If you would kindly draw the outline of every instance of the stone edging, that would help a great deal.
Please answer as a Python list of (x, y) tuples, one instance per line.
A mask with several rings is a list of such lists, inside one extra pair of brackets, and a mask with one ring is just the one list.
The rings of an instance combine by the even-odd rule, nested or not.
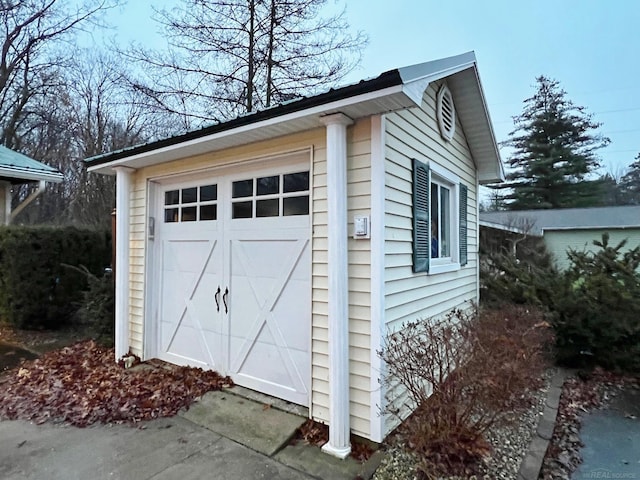
[(517, 478), (519, 480), (537, 480), (540, 472), (547, 448), (552, 437), (559, 405), (559, 401), (564, 383), (569, 374), (567, 370), (559, 368), (552, 378), (550, 387), (545, 402), (544, 409), (540, 418), (534, 435), (530, 443), (527, 453), (520, 466)]

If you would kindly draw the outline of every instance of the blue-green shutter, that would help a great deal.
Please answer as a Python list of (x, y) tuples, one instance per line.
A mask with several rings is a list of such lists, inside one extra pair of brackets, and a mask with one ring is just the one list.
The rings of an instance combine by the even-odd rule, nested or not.
[(460, 264), (463, 266), (467, 264), (468, 260), (467, 226), (467, 197), (468, 191), (465, 185), (460, 184), (459, 189), (459, 235), (460, 257)]
[(430, 243), (429, 212), (429, 196), (430, 192), (429, 185), (429, 166), (415, 159), (413, 159), (413, 272), (429, 272)]

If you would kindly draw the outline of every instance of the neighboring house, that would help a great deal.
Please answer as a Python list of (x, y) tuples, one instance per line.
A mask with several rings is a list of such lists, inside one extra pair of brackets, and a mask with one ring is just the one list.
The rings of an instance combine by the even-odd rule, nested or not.
[[(88, 159), (89, 170), (117, 176), (116, 356), (131, 351), (143, 357), (215, 369), (232, 377), (236, 383), (308, 407), (310, 417), (329, 424), (331, 437), (324, 450), (341, 458), (349, 454), (349, 432), (380, 442), (395, 425), (379, 413), (386, 395), (379, 382), (383, 366), (378, 354), (387, 331), (397, 329), (406, 321), (436, 315), (478, 300), (478, 184), (501, 181), (503, 172), (473, 52), (462, 55), (389, 71), (369, 80), (291, 102), (182, 135)], [(432, 225), (437, 244), (437, 258), (430, 258)]]
[(489, 212), (480, 214), (481, 232), (492, 236), (491, 230), (512, 232), (515, 237), (533, 236), (542, 237), (558, 268), (565, 269), (570, 266), (566, 251), (571, 248), (580, 251), (595, 251), (599, 248), (593, 245), (593, 240), (601, 240), (603, 233), (608, 232), (610, 237), (609, 244), (614, 246), (624, 239), (628, 240), (625, 251), (640, 245), (640, 206), (614, 206), (606, 207)]
[[(16, 216), (43, 191), (47, 182), (58, 183), (63, 180), (63, 175), (57, 170), (33, 159), (0, 145), (0, 225), (9, 225)], [(12, 210), (11, 191), (13, 185), (20, 184), (31, 183), (38, 182), (38, 188), (21, 202), (16, 208)]]

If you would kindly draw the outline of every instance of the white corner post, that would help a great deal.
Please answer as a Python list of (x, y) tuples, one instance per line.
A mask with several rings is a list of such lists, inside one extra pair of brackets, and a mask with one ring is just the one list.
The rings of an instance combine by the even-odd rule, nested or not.
[(11, 191), (11, 183), (4, 181), (0, 181), (0, 196), (4, 192), (3, 198), (0, 198), (0, 225), (9, 225), (11, 216), (11, 202), (12, 198)]
[(129, 352), (129, 337), (128, 333), (129, 327), (129, 273), (130, 269), (129, 248), (130, 235), (129, 228), (130, 206), (130, 195), (132, 180), (132, 175), (135, 170), (128, 167), (120, 166), (113, 168), (116, 172), (116, 239), (115, 290), (115, 358), (116, 362)]
[(351, 451), (350, 438), (349, 393), (349, 325), (348, 302), (348, 273), (347, 188), (347, 126), (354, 122), (342, 112), (321, 117), (326, 127), (327, 166), (328, 227), (328, 332), (329, 354), (329, 441), (322, 447), (323, 451), (339, 458), (345, 459)]

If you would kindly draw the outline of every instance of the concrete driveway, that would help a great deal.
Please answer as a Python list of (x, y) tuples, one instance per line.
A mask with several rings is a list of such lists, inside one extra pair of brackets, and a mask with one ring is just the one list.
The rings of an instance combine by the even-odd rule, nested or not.
[(183, 410), (175, 417), (146, 422), (138, 428), (125, 425), (97, 425), (83, 429), (60, 424), (47, 423), (39, 426), (26, 421), (0, 421), (0, 480), (71, 480), (78, 479), (141, 480), (240, 479), (244, 480), (265, 479), (299, 480), (306, 479), (347, 480), (371, 478), (381, 458), (381, 453), (377, 452), (363, 465), (351, 458), (343, 460), (322, 453), (318, 447), (302, 443), (290, 444), (290, 440), (298, 427), (305, 421), (305, 416), (293, 413), (298, 408), (240, 387), (209, 392), (187, 410)]
[(597, 410), (585, 415), (580, 433), (581, 440), (585, 444), (581, 451), (583, 462), (574, 473), (571, 478), (575, 480), (590, 479), (640, 479), (640, 391), (632, 388), (627, 388), (613, 400), (610, 406), (603, 410)]
[(96, 426), (83, 429), (61, 425), (46, 424), (37, 426), (25, 421), (0, 421), (0, 478), (8, 480), (66, 480), (107, 479), (118, 480), (205, 479), (285, 479), (298, 480), (315, 478), (298, 471), (183, 418), (178, 416), (146, 423), (143, 429), (120, 425), (116, 426)]

